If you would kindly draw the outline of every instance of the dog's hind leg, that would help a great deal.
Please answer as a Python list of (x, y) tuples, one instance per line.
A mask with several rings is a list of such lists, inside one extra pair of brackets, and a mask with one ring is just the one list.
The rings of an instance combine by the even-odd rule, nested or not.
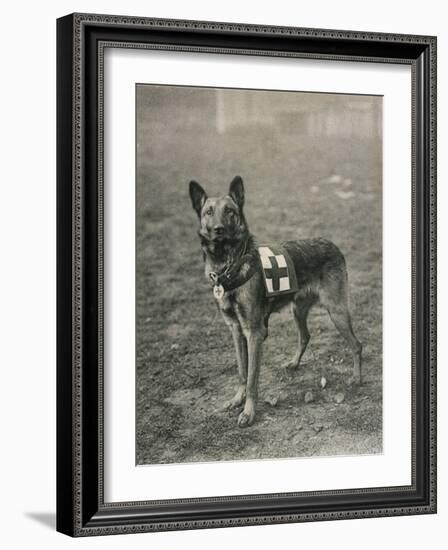
[(356, 384), (361, 384), (362, 345), (356, 337), (353, 331), (350, 314), (348, 306), (347, 285), (347, 277), (344, 271), (341, 279), (333, 278), (328, 282), (325, 289), (321, 296), (321, 302), (326, 308), (334, 324), (340, 333), (345, 339), (351, 348), (353, 357), (353, 378)]
[(353, 376), (354, 380), (357, 384), (361, 384), (361, 372), (362, 350), (362, 346), (356, 337), (353, 331), (351, 321), (350, 314), (347, 308), (337, 306), (328, 310), (331, 318), (336, 327), (343, 337), (344, 337), (351, 348), (353, 356)]
[(308, 299), (298, 299), (292, 303), (292, 310), (294, 319), (298, 332), (298, 337), (297, 350), (292, 360), (285, 364), (284, 367), (288, 369), (296, 369), (299, 367), (302, 357), (305, 352), (310, 339), (310, 335), (307, 324), (308, 313), (315, 301), (309, 297)]

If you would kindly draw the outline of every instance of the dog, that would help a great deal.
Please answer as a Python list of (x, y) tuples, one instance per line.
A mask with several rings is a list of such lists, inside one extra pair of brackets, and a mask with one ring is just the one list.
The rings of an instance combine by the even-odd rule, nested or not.
[(308, 313), (314, 305), (321, 304), (328, 312), (334, 324), (349, 345), (353, 355), (353, 379), (356, 384), (361, 384), (361, 366), (362, 346), (353, 332), (348, 303), (348, 280), (345, 258), (337, 246), (329, 240), (319, 238), (285, 242), (280, 243), (292, 263), (292, 268), (297, 284), (297, 291), (272, 296), (267, 293), (259, 252), (254, 238), (249, 231), (244, 212), (245, 192), (242, 177), (236, 176), (231, 182), (228, 194), (220, 197), (209, 197), (201, 185), (195, 181), (190, 181), (189, 190), (192, 205), (199, 219), (199, 236), (205, 264), (205, 277), (211, 282), (216, 303), (231, 332), (235, 348), (238, 368), (238, 385), (236, 394), (223, 408), (230, 409), (245, 405), (238, 418), (238, 426), (243, 427), (252, 425), (255, 419), (258, 390), (258, 382), (263, 343), (268, 333), (268, 322), (271, 314), (290, 304), (298, 333), (297, 349), (292, 359), (286, 366), (294, 369), (298, 367), (310, 339), (307, 323)]

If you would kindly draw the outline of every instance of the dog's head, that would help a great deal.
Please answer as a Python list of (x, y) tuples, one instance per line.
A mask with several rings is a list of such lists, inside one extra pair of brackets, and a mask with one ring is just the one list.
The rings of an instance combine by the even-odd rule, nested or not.
[(212, 243), (218, 243), (235, 242), (241, 240), (247, 233), (247, 227), (243, 212), (244, 200), (244, 189), (243, 182), (240, 176), (236, 176), (231, 182), (228, 194), (220, 197), (208, 197), (202, 186), (195, 181), (190, 181), (190, 195), (193, 207), (199, 217), (200, 223), (200, 228), (199, 233), (202, 239)]

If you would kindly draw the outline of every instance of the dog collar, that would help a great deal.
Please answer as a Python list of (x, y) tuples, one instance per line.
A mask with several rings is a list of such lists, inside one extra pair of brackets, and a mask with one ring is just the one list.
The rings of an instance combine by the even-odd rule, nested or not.
[(214, 285), (213, 291), (215, 298), (222, 298), (224, 292), (234, 290), (247, 282), (252, 277), (259, 266), (260, 262), (259, 256), (257, 250), (254, 250), (253, 252), (243, 255), (234, 265), (219, 274), (215, 272), (210, 272), (209, 276)]

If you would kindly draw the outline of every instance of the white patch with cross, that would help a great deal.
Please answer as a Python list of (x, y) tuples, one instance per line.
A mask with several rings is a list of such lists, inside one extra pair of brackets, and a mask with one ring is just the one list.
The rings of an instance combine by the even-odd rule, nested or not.
[(281, 292), (287, 291), (291, 289), (288, 269), (286, 260), (283, 254), (276, 254), (268, 247), (259, 247), (258, 250), (262, 264), (268, 293)]

